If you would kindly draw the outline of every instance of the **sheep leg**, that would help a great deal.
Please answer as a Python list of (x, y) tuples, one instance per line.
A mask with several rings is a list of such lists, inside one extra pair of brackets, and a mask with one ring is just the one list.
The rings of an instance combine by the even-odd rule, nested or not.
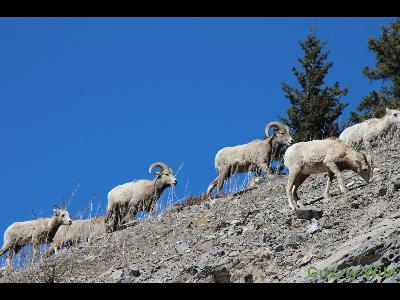
[(328, 171), (328, 174), (326, 187), (323, 197), (324, 195), (324, 198), (328, 199), (330, 197), (330, 193), (329, 192), (332, 181), (334, 177), (334, 173), (333, 173), (330, 171)]
[(222, 191), (223, 186), (225, 181), (227, 177), (228, 179), (229, 169), (228, 169), (221, 172), (219, 173), (217, 185), (217, 197), (221, 197), (223, 196)]
[(332, 173), (336, 176), (339, 183), (340, 189), (342, 193), (346, 193), (347, 191), (347, 189), (344, 184), (343, 179), (341, 175), (341, 173), (339, 169), (335, 163), (333, 162), (328, 162), (330, 163), (326, 163), (326, 165)]
[(38, 243), (34, 243), (33, 246), (32, 254), (32, 258), (31, 263), (33, 264), (35, 261), (36, 256), (37, 256), (39, 244)]
[(11, 264), (11, 259), (9, 258), (10, 254), (11, 250), (12, 252), (11, 245), (7, 243), (6, 242), (0, 250), (0, 256), (1, 256), (8, 251), (9, 251), (6, 261), (6, 266), (12, 265)]
[(136, 207), (133, 207), (129, 208), (127, 213), (123, 218), (120, 223), (120, 225), (128, 223), (134, 220), (136, 216), (137, 212), (137, 211)]
[(298, 177), (299, 171), (293, 171), (295, 172), (290, 172), (286, 190), (288, 198), (289, 207), (293, 210), (297, 209), (296, 208), (296, 202), (293, 198), (292, 191), (293, 193), (293, 188), (297, 175)]
[[(299, 187), (310, 175), (299, 174), (296, 179), (294, 183), (293, 192), (293, 196), (296, 201), (300, 200), (299, 199), (297, 192), (297, 191)], [(297, 202), (298, 205), (303, 205), (299, 202)]]
[(108, 233), (112, 232), (115, 228), (116, 224), (116, 212), (117, 208), (115, 204), (112, 204), (111, 207), (108, 208), (104, 218), (105, 226), (106, 224), (106, 232)]
[(20, 251), (21, 247), (22, 246), (14, 245), (9, 248), (8, 256), (7, 257), (7, 261), (6, 263), (7, 267), (12, 268), (12, 260), (15, 255)]
[(113, 230), (117, 229), (122, 223), (124, 219), (126, 216), (126, 209), (125, 207), (121, 205), (117, 205), (115, 211), (113, 215), (113, 221), (112, 226)]
[(267, 177), (272, 177), (273, 175), (268, 163), (261, 163), (260, 166), (261, 171), (267, 174), (269, 176)]
[(58, 247), (54, 245), (53, 245), (45, 252), (44, 257), (50, 257), (53, 253), (56, 254), (57, 254), (57, 251)]
[(153, 201), (149, 210), (149, 214), (153, 216), (157, 215), (156, 214), (157, 200)]
[(370, 140), (369, 139), (365, 139), (364, 142), (364, 146), (367, 153), (370, 154), (372, 149), (372, 144)]
[(127, 215), (126, 211), (127, 209), (125, 206), (125, 205), (116, 204), (112, 214), (111, 223), (111, 224), (107, 230), (109, 231), (107, 232), (111, 232), (117, 229), (124, 221)]
[(54, 253), (55, 253), (54, 247), (52, 246), (45, 252), (44, 257), (47, 257), (45, 258), (49, 257)]
[(262, 168), (263, 172), (265, 172), (270, 178), (273, 174), (272, 173), (272, 171), (270, 167), (272, 159), (272, 152), (270, 152), (267, 157), (266, 162), (263, 163), (259, 166)]
[(8, 253), (8, 255), (6, 261), (6, 267), (8, 268), (12, 268), (12, 259), (14, 255), (13, 254), (13, 250), (10, 249)]

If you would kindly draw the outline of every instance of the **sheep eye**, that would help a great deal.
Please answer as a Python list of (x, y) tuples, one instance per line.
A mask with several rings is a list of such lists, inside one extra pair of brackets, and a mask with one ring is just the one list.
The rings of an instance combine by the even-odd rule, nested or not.
[(62, 214), (61, 217), (64, 217), (66, 215)]
[(394, 117), (397, 117), (398, 116), (397, 112), (395, 115), (394, 113)]
[(165, 176), (169, 176), (169, 174), (165, 174)]

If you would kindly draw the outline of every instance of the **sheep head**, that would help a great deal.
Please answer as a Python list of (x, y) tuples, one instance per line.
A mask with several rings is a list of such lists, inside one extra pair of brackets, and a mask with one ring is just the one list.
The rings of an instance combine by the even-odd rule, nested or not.
[(366, 183), (369, 183), (373, 174), (373, 166), (372, 159), (371, 155), (367, 155), (359, 153), (360, 152), (355, 152), (355, 162), (357, 165), (357, 173), (364, 179)]
[[(293, 141), (293, 139), (290, 134), (290, 128), (286, 125), (281, 124), (280, 122), (274, 121), (268, 124), (265, 129), (265, 133), (267, 138), (273, 137), (275, 138), (277, 143), (281, 145), (291, 145)], [(269, 131), (272, 127), (276, 128), (272, 136), (269, 135)]]
[(157, 180), (161, 180), (165, 186), (173, 186), (177, 185), (177, 180), (173, 173), (172, 169), (168, 167), (165, 163), (159, 162), (154, 162), (149, 168), (149, 174), (156, 167), (158, 167), (162, 170), (159, 172), (155, 172), (155, 177), (156, 175)]
[(400, 111), (398, 110), (394, 110), (386, 108), (386, 118), (388, 118), (390, 123), (399, 125), (400, 123)]
[(53, 209), (53, 217), (55, 217), (57, 221), (58, 224), (65, 225), (70, 225), (72, 224), (72, 220), (70, 218), (69, 213), (65, 208), (61, 208), (57, 205), (55, 205), (56, 209)]

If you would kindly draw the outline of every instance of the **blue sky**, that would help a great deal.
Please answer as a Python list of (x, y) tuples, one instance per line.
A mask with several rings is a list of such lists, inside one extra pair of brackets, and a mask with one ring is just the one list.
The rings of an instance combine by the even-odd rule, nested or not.
[[(107, 202), (107, 194), (114, 186), (136, 179), (153, 179), (147, 170), (153, 161), (164, 161), (175, 170), (183, 164), (178, 176), (179, 183), (175, 191), (175, 200), (205, 191), (209, 183), (215, 178), (214, 157), (219, 149), (261, 138), (266, 124), (284, 114), (288, 106), (280, 85), (282, 80), (295, 85), (295, 79), (290, 70), (297, 62), (296, 58), (302, 54), (298, 42), (307, 36), (310, 26), (316, 25), (318, 36), (327, 42), (327, 49), (332, 50), (329, 59), (335, 63), (328, 76), (328, 84), (339, 80), (343, 87), (349, 87), (349, 94), (343, 100), (351, 103), (343, 117), (372, 89), (378, 86), (362, 76), (362, 66), (374, 64), (374, 55), (367, 50), (367, 37), (378, 37), (381, 25), (389, 24), (394, 18), (311, 18), (0, 18), (0, 108), (1, 164), (0, 183), (2, 194), (0, 217), (0, 234), (13, 222), (32, 219), (31, 208), (36, 203), (35, 211), (46, 217), (51, 214), (52, 205), (64, 197), (67, 201), (79, 180), (80, 187), (71, 203), (70, 211), (74, 214), (84, 209), (96, 193), (93, 203), (103, 211)], [(166, 204), (168, 191), (161, 200)]]

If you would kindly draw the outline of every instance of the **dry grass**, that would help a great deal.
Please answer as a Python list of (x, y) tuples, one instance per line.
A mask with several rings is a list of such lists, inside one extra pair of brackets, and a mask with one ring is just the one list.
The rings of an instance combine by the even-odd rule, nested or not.
[(204, 193), (196, 196), (195, 195), (191, 195), (186, 198), (180, 202), (176, 204), (173, 205), (176, 207), (181, 207), (179, 208), (196, 205), (205, 201), (208, 199), (206, 193)]

